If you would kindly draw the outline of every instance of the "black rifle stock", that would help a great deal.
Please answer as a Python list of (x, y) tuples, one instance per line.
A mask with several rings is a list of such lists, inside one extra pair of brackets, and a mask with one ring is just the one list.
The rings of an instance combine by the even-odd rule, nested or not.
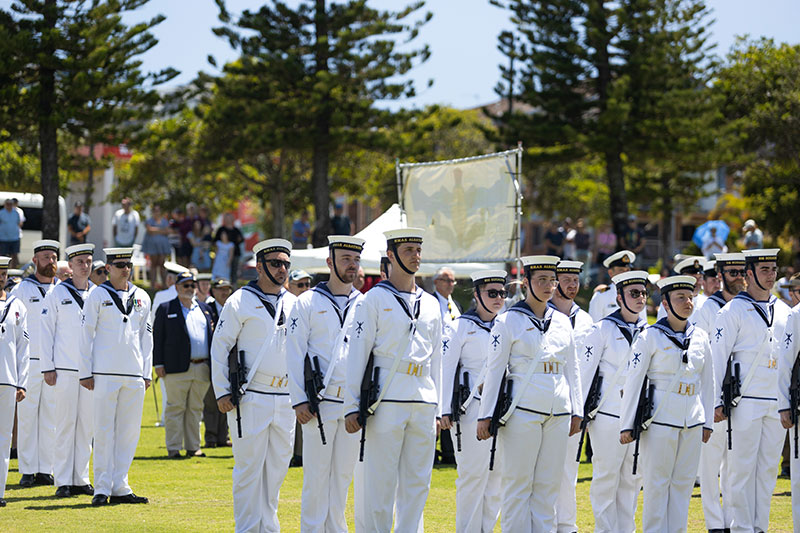
[(794, 432), (794, 458), (798, 459), (798, 408), (800, 408), (800, 353), (796, 357), (792, 370), (789, 392), (790, 402), (790, 416)]
[(231, 394), (231, 401), (236, 409), (236, 417), (238, 438), (242, 437), (241, 421), (240, 404), (240, 400), (244, 392), (244, 388), (247, 378), (247, 370), (245, 366), (245, 351), (239, 350), (234, 346), (229, 353), (228, 359), (229, 371), (229, 378)]
[(319, 407), (320, 403), (320, 399), (319, 394), (322, 390), (324, 386), (323, 376), (321, 370), (318, 356), (313, 356), (313, 365), (311, 359), (307, 353), (304, 360), (304, 387), (308, 399), (310, 412), (316, 416), (318, 428), (320, 433), (322, 444), (326, 446), (326, 440), (323, 423)]
[(655, 384), (650, 383), (648, 378), (645, 377), (639, 395), (636, 412), (634, 418), (632, 433), (635, 443), (633, 458), (632, 474), (636, 476), (638, 461), (641, 433), (647, 429), (642, 425), (652, 416), (653, 408), (653, 397), (655, 389)]
[(455, 425), (456, 429), (457, 451), (462, 451), (461, 440), (461, 434), (460, 418), (463, 413), (462, 405), (469, 397), (470, 392), (469, 375), (468, 371), (463, 373), (463, 384), (460, 378), (462, 373), (461, 370), (462, 366), (459, 361), (455, 372), (453, 390), (451, 400), (451, 417), (452, 421)]
[(496, 443), (499, 429), (503, 424), (501, 419), (509, 409), (512, 401), (513, 380), (508, 379), (505, 373), (501, 381), (497, 399), (491, 420), (490, 421), (489, 432), (492, 436), (492, 441), (490, 453), (489, 471), (493, 471), (496, 449)]
[(369, 408), (377, 399), (378, 395), (378, 389), (379, 367), (374, 366), (374, 354), (370, 353), (362, 380), (360, 392), (358, 422), (361, 427), (360, 449), (359, 454), (359, 461), (363, 463), (366, 435), (366, 430), (367, 420), (370, 415)]
[(740, 366), (733, 361), (733, 354), (728, 359), (726, 368), (726, 372), (722, 384), (722, 401), (723, 399), (722, 411), (727, 420), (727, 429), (728, 449), (732, 450), (732, 429), (731, 416), (733, 408), (736, 406), (737, 400), (740, 394)]
[(584, 405), (583, 418), (581, 422), (581, 434), (579, 440), (579, 444), (576, 459), (576, 463), (580, 461), (584, 440), (588, 425), (594, 418), (592, 415), (590, 418), (590, 412), (598, 407), (601, 397), (600, 391), (602, 386), (603, 378), (599, 373), (599, 367), (596, 371), (589, 389), (587, 393)]

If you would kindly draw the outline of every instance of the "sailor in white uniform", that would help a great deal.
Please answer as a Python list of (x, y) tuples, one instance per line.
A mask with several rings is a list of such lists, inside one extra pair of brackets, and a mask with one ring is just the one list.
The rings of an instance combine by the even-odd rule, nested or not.
[[(732, 520), (731, 509), (729, 503), (731, 496), (727, 475), (727, 430), (725, 421), (714, 422), (712, 437), (701, 448), (700, 477), (703, 511), (706, 528), (716, 533), (730, 528)], [(700, 309), (692, 315), (697, 319), (695, 325), (707, 332), (713, 344), (716, 333), (715, 323), (719, 310), (745, 288), (745, 256), (741, 253), (720, 253), (715, 255), (717, 261), (713, 261), (720, 281), (720, 290), (710, 293)], [(725, 499), (720, 503), (721, 496)]]
[[(557, 264), (557, 279), (559, 283), (553, 296), (548, 305), (568, 316), (573, 328), (577, 355), (582, 353), (583, 340), (594, 325), (590, 315), (573, 302), (580, 289), (580, 277), (583, 266), (583, 262), (563, 260)], [(571, 533), (577, 530), (577, 514), (575, 488), (577, 481), (579, 463), (575, 461), (580, 441), (580, 434), (569, 436), (567, 452), (559, 496), (557, 503), (557, 532), (562, 533)], [(589, 383), (582, 381), (582, 391), (586, 391)]]
[(620, 425), (620, 442), (627, 445), (633, 441), (631, 432), (644, 382), (651, 395), (653, 406), (649, 418), (643, 421), (643, 426), (648, 428), (641, 435), (643, 486), (644, 490), (642, 524), (644, 532), (679, 532), (687, 530), (689, 505), (698, 467), (701, 443), (707, 441), (711, 435), (714, 404), (714, 375), (709, 341), (706, 332), (691, 325), (688, 319), (692, 311), (693, 292), (696, 279), (691, 276), (673, 276), (659, 280), (657, 284), (663, 295), (662, 305), (667, 308), (667, 317), (645, 329), (634, 344), (630, 367), (623, 389)]
[[(800, 533), (800, 461), (798, 449), (798, 442), (794, 440), (798, 430), (792, 422), (791, 399), (795, 397), (796, 409), (800, 406), (800, 391), (798, 382), (792, 383), (792, 378), (799, 375), (800, 368), (795, 369), (796, 365), (800, 366), (800, 360), (798, 356), (800, 351), (800, 303), (796, 303), (791, 312), (783, 337), (780, 342), (779, 377), (780, 392), (779, 397), (779, 412), (783, 427), (789, 430), (790, 452), (790, 468), (793, 524), (795, 533)], [(793, 302), (800, 302), (800, 279), (792, 279), (780, 287), (789, 290)]]
[[(507, 272), (500, 270), (483, 270), (472, 274), (476, 307), (463, 314), (450, 326), (446, 327), (443, 341), (443, 407), (442, 428), (450, 428), (455, 439), (458, 476), (456, 480), (456, 533), (477, 533), (494, 531), (500, 512), (500, 468), (489, 471), (487, 467), (490, 457), (491, 442), (479, 441), (472, 437), (477, 434), (477, 421), (481, 399), (480, 391), (488, 370), (487, 359), (490, 343), (490, 331), (497, 313), (502, 311), (506, 295), (505, 287)], [(453, 414), (457, 408), (460, 420), (455, 425)]]
[(13, 424), (16, 404), (25, 400), (29, 365), (28, 336), (26, 329), (26, 308), (16, 297), (7, 293), (4, 288), (7, 280), (8, 269), (11, 258), (0, 255), (0, 457), (3, 461), (0, 465), (0, 507), (6, 506), (4, 495), (8, 473)]
[[(703, 286), (701, 282), (703, 278), (706, 265), (706, 259), (698, 256), (691, 256), (683, 259), (676, 264), (674, 268), (675, 275), (686, 275), (694, 277), (696, 280), (693, 299), (693, 311), (689, 319), (692, 325), (697, 325), (697, 315), (708, 297), (700, 292)], [(657, 314), (657, 320), (661, 320), (667, 316), (665, 307), (660, 305)]]
[(129, 282), (132, 266), (133, 248), (108, 248), (104, 250), (110, 280), (93, 289), (83, 306), (84, 322), (80, 345), (81, 363), (79, 371), (81, 385), (93, 392), (94, 416), (94, 459), (93, 464), (95, 488), (92, 506), (99, 506), (111, 503), (139, 504), (148, 502), (147, 498), (135, 495), (128, 483), (128, 473), (134, 457), (139, 437), (145, 391), (150, 385), (152, 373), (152, 329), (149, 321), (150, 299), (147, 293)]
[(93, 495), (93, 488), (90, 483), (89, 472), (93, 433), (93, 413), (92, 392), (79, 385), (79, 373), (81, 356), (80, 347), (84, 303), (95, 286), (89, 279), (92, 267), (93, 243), (74, 245), (66, 249), (69, 265), (73, 273), (72, 277), (53, 287), (45, 297), (40, 329), (41, 367), (46, 384), (55, 390), (56, 440), (54, 459), (54, 474), (57, 497), (67, 497), (80, 494)]
[[(277, 512), (280, 488), (287, 473), (294, 440), (295, 417), (290, 402), (286, 360), (286, 345), (287, 317), (292, 311), (296, 298), (283, 288), (290, 266), (291, 243), (283, 239), (271, 239), (259, 242), (253, 249), (257, 262), (258, 279), (233, 293), (225, 303), (216, 328), (211, 347), (212, 367), (212, 381), (220, 411), (228, 413), (228, 424), (231, 431), (235, 464), (233, 471), (233, 496), (235, 527), (236, 532), (276, 532), (280, 530)], [(233, 349), (243, 371), (243, 381), (235, 392), (242, 394), (238, 408), (234, 407), (231, 391), (229, 355)]]
[[(366, 419), (363, 479), (363, 518), (367, 531), (390, 531), (396, 500), (395, 532), (406, 533), (418, 531), (430, 485), (434, 448), (441, 410), (442, 379), (441, 354), (442, 320), (437, 300), (416, 285), (415, 276), (421, 261), (423, 230), (413, 228), (385, 231), (391, 268), (389, 280), (377, 284), (356, 305), (349, 337), (345, 405), (347, 431), (353, 433), (362, 430), (359, 413), (362, 401), (372, 415)], [(362, 398), (362, 380), (365, 386), (377, 377), (377, 391)], [(368, 373), (370, 362), (374, 367), (373, 373)]]
[(778, 408), (779, 385), (778, 374), (779, 352), (787, 317), (770, 291), (777, 277), (777, 261), (779, 249), (745, 249), (747, 291), (738, 294), (719, 311), (712, 336), (712, 347), (717, 385), (717, 398), (716, 421), (725, 420), (721, 404), (723, 379), (727, 371), (729, 360), (733, 368), (738, 367), (740, 382), (740, 395), (731, 416), (732, 442), (728, 450), (727, 471), (731, 496), (729, 501), (733, 516), (731, 531), (740, 532), (767, 531), (772, 494), (776, 483), (782, 447), (786, 433), (781, 424)]
[(634, 343), (648, 323), (640, 318), (640, 312), (646, 306), (648, 273), (644, 271), (631, 271), (616, 275), (612, 280), (617, 289), (617, 298), (621, 308), (595, 324), (584, 340), (579, 356), (585, 395), (597, 388), (598, 399), (589, 412), (585, 412), (594, 452), (592, 463), (592, 481), (590, 489), (590, 496), (595, 522), (595, 531), (599, 533), (631, 533), (635, 531), (635, 516), (639, 491), (642, 485), (641, 471), (632, 474), (633, 458), (633, 448), (619, 443), (619, 422), (621, 411), (622, 388), (626, 379)]
[(499, 421), (505, 425), (499, 431), (500, 452), (502, 457), (502, 503), (501, 524), (504, 531), (523, 532), (553, 531), (556, 527), (556, 506), (565, 462), (568, 437), (579, 432), (583, 409), (583, 402), (573, 329), (568, 317), (546, 304), (557, 288), (556, 266), (560, 258), (553, 256), (527, 256), (523, 259), (527, 297), (496, 318), (491, 334), (487, 376), (483, 392), (477, 432), (480, 440), (490, 438), (490, 424), (504, 376), (513, 383), (511, 405)]
[[(612, 281), (608, 286), (598, 286), (591, 298), (589, 306), (589, 314), (595, 323), (618, 309), (616, 294), (616, 288), (613, 282), (614, 276), (631, 270), (636, 257), (634, 253), (626, 250), (622, 250), (611, 255), (604, 260), (603, 264), (607, 269), (608, 274)], [(646, 310), (644, 308), (641, 313), (641, 319), (647, 320)]]
[(701, 284), (702, 282), (702, 294), (707, 297), (721, 290), (721, 284), (716, 267), (716, 260), (710, 260), (706, 259)]
[[(302, 424), (304, 465), (301, 516), (301, 532), (339, 533), (348, 531), (345, 515), (347, 492), (351, 482), (358, 453), (359, 441), (357, 435), (346, 432), (344, 420), (344, 400), (347, 347), (345, 324), (361, 293), (352, 286), (358, 273), (360, 257), (365, 241), (357, 237), (332, 235), (328, 237), (330, 279), (301, 294), (288, 319), (286, 351), (290, 393), (297, 420)], [(315, 390), (313, 410), (309, 396), (312, 385)], [(325, 444), (321, 441), (324, 432)]]
[(34, 485), (53, 485), (53, 464), (55, 444), (55, 401), (53, 388), (45, 386), (40, 362), (41, 354), (40, 341), (42, 336), (40, 332), (45, 295), (57, 281), (56, 277), (59, 242), (51, 240), (41, 240), (34, 243), (33, 261), (36, 269), (33, 274), (25, 278), (14, 288), (13, 293), (27, 308), (27, 326), (30, 337), (30, 365), (25, 402), (20, 402), (17, 408), (18, 420), (18, 446), (19, 470), (22, 475), (20, 482), (20, 487), (30, 487)]

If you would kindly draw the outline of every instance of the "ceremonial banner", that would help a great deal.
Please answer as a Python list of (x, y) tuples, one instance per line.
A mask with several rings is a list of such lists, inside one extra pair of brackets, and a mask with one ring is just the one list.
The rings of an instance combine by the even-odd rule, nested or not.
[(506, 152), (464, 159), (427, 163), (398, 165), (401, 204), (409, 227), (425, 228), (424, 262), (508, 261), (516, 257), (521, 199), (517, 180), (521, 149)]

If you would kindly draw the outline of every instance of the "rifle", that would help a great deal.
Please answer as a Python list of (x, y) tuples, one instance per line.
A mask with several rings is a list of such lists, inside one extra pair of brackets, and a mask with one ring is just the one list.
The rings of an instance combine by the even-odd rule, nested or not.
[(794, 430), (794, 458), (798, 459), (798, 410), (800, 407), (800, 354), (797, 355), (792, 370), (789, 390), (790, 404), (790, 415)]
[(640, 392), (633, 424), (632, 435), (635, 441), (635, 445), (633, 457), (633, 463), (632, 474), (636, 476), (637, 468), (641, 433), (647, 429), (644, 424), (652, 416), (653, 408), (653, 397), (655, 389), (655, 384), (649, 382), (649, 379), (645, 377)]
[(581, 431), (577, 453), (576, 462), (580, 462), (581, 455), (585, 436), (588, 424), (595, 417), (589, 414), (598, 407), (601, 397), (600, 391), (602, 386), (603, 378), (599, 373), (599, 367), (596, 371), (589, 389), (587, 393), (584, 408), (583, 418), (581, 422)]
[(471, 391), (469, 381), (469, 373), (464, 371), (463, 385), (460, 378), (462, 365), (458, 362), (454, 378), (454, 383), (451, 401), (451, 418), (456, 426), (457, 451), (461, 452), (461, 434), (460, 418), (464, 411), (462, 405), (469, 397)]
[(732, 449), (732, 433), (731, 416), (733, 408), (737, 405), (740, 394), (740, 365), (734, 363), (732, 353), (727, 362), (726, 372), (722, 384), (722, 397), (723, 401), (722, 410), (727, 419), (728, 450)]
[(494, 466), (494, 461), (496, 449), (496, 443), (499, 430), (502, 424), (501, 419), (510, 408), (512, 401), (513, 380), (508, 379), (505, 373), (501, 381), (497, 399), (491, 420), (490, 421), (489, 432), (492, 436), (492, 441), (490, 453), (490, 457), (489, 470), (492, 471)]
[(372, 404), (377, 401), (378, 395), (378, 389), (379, 367), (374, 366), (374, 354), (370, 353), (361, 383), (358, 418), (358, 422), (361, 427), (361, 431), (359, 461), (363, 463), (364, 457), (366, 424), (368, 417), (372, 414), (369, 409)]
[(323, 424), (319, 407), (320, 401), (320, 392), (324, 389), (323, 375), (320, 369), (320, 365), (318, 356), (313, 356), (313, 367), (311, 359), (307, 353), (304, 360), (304, 388), (308, 399), (310, 412), (316, 416), (318, 421), (318, 428), (320, 433), (322, 444), (326, 446), (326, 439)]
[(242, 349), (238, 351), (235, 345), (229, 353), (228, 357), (229, 373), (229, 378), (231, 394), (231, 401), (236, 409), (236, 417), (238, 437), (242, 437), (240, 406), (240, 400), (244, 393), (244, 388), (247, 378), (247, 369), (245, 366), (245, 353)]

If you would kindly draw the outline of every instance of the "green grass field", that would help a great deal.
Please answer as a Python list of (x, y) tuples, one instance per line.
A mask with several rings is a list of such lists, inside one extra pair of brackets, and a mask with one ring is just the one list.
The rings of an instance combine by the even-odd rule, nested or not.
[[(234, 526), (232, 509), (231, 478), (233, 462), (231, 448), (205, 450), (208, 458), (167, 460), (163, 428), (153, 426), (156, 418), (151, 388), (147, 393), (142, 431), (136, 457), (128, 479), (134, 491), (150, 499), (150, 505), (119, 505), (92, 509), (89, 496), (55, 499), (53, 487), (18, 488), (17, 460), (11, 461), (6, 497), (9, 506), (0, 509), (0, 532), (57, 531), (110, 531), (119, 532), (164, 531), (232, 531)], [(425, 512), (426, 531), (451, 533), (454, 529), (456, 470), (450, 467), (434, 468), (431, 490)], [(291, 468), (282, 488), (279, 513), (283, 531), (299, 532), (302, 477), (302, 468)], [(791, 502), (789, 480), (779, 478), (773, 499), (770, 526), (770, 532), (791, 532)], [(591, 531), (594, 525), (589, 500), (591, 464), (581, 463), (577, 489), (580, 531)], [(689, 532), (705, 531), (699, 492), (697, 488), (691, 502)], [(352, 528), (352, 498), (349, 499), (348, 519)]]

